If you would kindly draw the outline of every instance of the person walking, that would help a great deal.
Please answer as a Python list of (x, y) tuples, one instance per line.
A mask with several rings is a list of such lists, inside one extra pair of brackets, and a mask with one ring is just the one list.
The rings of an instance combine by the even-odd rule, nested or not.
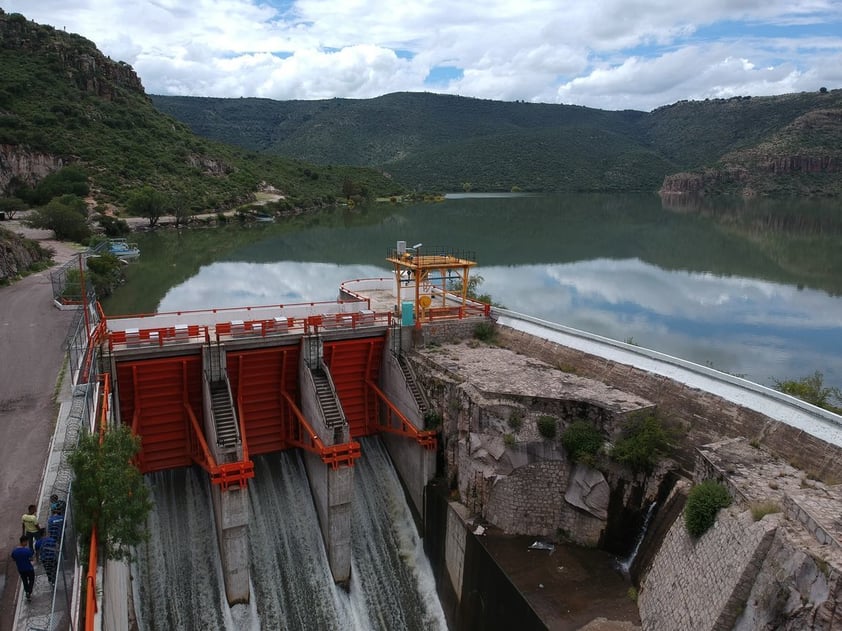
[(31, 596), (35, 579), (35, 572), (32, 563), (32, 559), (34, 552), (30, 549), (27, 536), (21, 536), (19, 542), (19, 546), (12, 551), (11, 557), (15, 562), (22, 581), (25, 594), (27, 600), (31, 600)]
[(48, 519), (46, 528), (47, 534), (57, 540), (61, 540), (64, 523), (64, 517), (62, 513), (59, 509), (53, 509), (51, 516)]
[(22, 515), (22, 536), (26, 537), (29, 543), (30, 549), (34, 551), (34, 541), (40, 537), (42, 530), (38, 522), (36, 512), (37, 508), (36, 505), (29, 505), (27, 512)]
[(56, 539), (49, 535), (39, 538), (35, 545), (37, 556), (43, 567), (48, 580), (52, 586), (55, 582), (56, 572), (58, 560), (58, 543)]

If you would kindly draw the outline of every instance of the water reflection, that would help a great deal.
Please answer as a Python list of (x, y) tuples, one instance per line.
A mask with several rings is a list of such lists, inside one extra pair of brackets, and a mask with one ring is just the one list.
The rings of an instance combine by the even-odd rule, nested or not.
[[(771, 385), (775, 379), (799, 378), (816, 370), (824, 372), (826, 385), (842, 386), (842, 302), (816, 290), (800, 290), (795, 286), (734, 276), (719, 276), (708, 273), (665, 270), (637, 259), (597, 259), (570, 263), (493, 266), (481, 266), (477, 271), (485, 279), (480, 289), (510, 309), (616, 339), (634, 343)], [(345, 280), (389, 275), (388, 270), (372, 265), (284, 261), (271, 263), (220, 262), (204, 267), (188, 281), (170, 289), (158, 307), (159, 311), (332, 300), (337, 297), (339, 284)]]

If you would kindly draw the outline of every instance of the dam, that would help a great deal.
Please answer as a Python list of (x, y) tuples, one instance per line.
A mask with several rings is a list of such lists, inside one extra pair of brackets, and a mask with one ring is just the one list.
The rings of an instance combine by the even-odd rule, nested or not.
[[(449, 505), (439, 516), (447, 528), (430, 556), (439, 592), (453, 590), (442, 605), (451, 611), (479, 603), (485, 620), (494, 619), (496, 603), (482, 599), (481, 579), (465, 560), (476, 543), (477, 516), (510, 528), (529, 517), (529, 531), (548, 536), (563, 529), (592, 546), (616, 524), (587, 494), (570, 495), (572, 483), (589, 479), (571, 467), (558, 444), (526, 433), (506, 439), (515, 411), (531, 422), (549, 412), (561, 416), (586, 415), (616, 432), (630, 413), (658, 406), (674, 413), (698, 445), (717, 436), (739, 434), (814, 464), (815, 476), (838, 472), (838, 423), (831, 416), (745, 382), (614, 342), (597, 339), (465, 300), (463, 296), (443, 297), (429, 281), (447, 277), (447, 272), (432, 277), (402, 275), (344, 282), (337, 303), (269, 306), (101, 319), (101, 359), (115, 378), (114, 416), (146, 437), (138, 465), (163, 492), (160, 505), (189, 496), (198, 509), (187, 531), (204, 530), (199, 550), (185, 558), (205, 556), (204, 576), (215, 580), (206, 591), (228, 601), (232, 618), (213, 623), (247, 628), (261, 623), (262, 607), (272, 625), (316, 593), (322, 608), (315, 620), (360, 620), (361, 629), (383, 609), (371, 592), (355, 592), (367, 571), (361, 567), (368, 534), (377, 531), (372, 523), (359, 530), (359, 497), (377, 497), (362, 471), (369, 455), (379, 457), (380, 443), (396, 469), (412, 511), (426, 521), (433, 510), (428, 484), (435, 472), (437, 451), (458, 474), (452, 482)], [(284, 560), (294, 547), (325, 554), (315, 593), (282, 590), (291, 601), (275, 604), (254, 567), (282, 584)], [(258, 544), (249, 533), (278, 531), (278, 515), (309, 512), (310, 539), (291, 539), (279, 531), (270, 545)], [(504, 349), (467, 342), (476, 326), (495, 318)], [(297, 478), (294, 488), (310, 487), (305, 505), (270, 506), (297, 494), (279, 486)], [(618, 500), (639, 510), (654, 489), (638, 485)], [(177, 500), (160, 515), (162, 532), (179, 529), (167, 516), (188, 509)], [(428, 591), (398, 587), (401, 597), (426, 603)], [(675, 456), (688, 472), (698, 452), (690, 447)], [(427, 429), (433, 409), (442, 415), (440, 433)], [(140, 580), (137, 589), (161, 590), (156, 578)], [(163, 628), (179, 615), (173, 610), (152, 625)], [(420, 619), (429, 622), (430, 610), (419, 604)], [(535, 612), (527, 606), (520, 621), (532, 620)], [(119, 595), (105, 583), (103, 599)], [(185, 608), (205, 609), (184, 596)], [(617, 479), (593, 483), (597, 491)], [(155, 608), (139, 617), (155, 621)], [(730, 466), (711, 470), (727, 477)], [(653, 604), (654, 588), (641, 601)], [(396, 292), (412, 299), (394, 303)], [(354, 490), (359, 482), (367, 489), (358, 496)], [(661, 573), (672, 579), (676, 566)], [(459, 593), (474, 580), (473, 592)], [(423, 583), (415, 574), (407, 584)]]

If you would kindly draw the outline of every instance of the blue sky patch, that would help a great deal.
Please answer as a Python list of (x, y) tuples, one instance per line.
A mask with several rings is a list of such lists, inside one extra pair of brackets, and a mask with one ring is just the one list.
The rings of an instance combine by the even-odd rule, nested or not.
[(463, 69), (452, 66), (436, 66), (431, 69), (424, 81), (424, 84), (429, 86), (436, 85), (442, 85), (454, 80), (458, 80), (462, 79), (464, 74)]

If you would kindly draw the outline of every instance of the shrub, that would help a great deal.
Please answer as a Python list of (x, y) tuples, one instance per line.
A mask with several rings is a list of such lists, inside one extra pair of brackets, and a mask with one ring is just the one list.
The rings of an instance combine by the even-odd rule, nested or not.
[(576, 420), (562, 433), (561, 442), (573, 462), (582, 462), (588, 464), (592, 464), (603, 443), (602, 433), (590, 422), (583, 420)]
[(503, 437), (504, 442), (505, 446), (509, 447), (513, 447), (516, 443), (516, 439), (514, 435), (510, 433), (506, 433)]
[(474, 329), (474, 337), (479, 340), (485, 342), (491, 342), (495, 339), (496, 331), (493, 322), (480, 322)]
[(508, 424), (509, 428), (516, 432), (522, 428), (523, 422), (523, 417), (521, 412), (517, 410), (513, 410), (510, 414), (508, 420)]
[(442, 417), (438, 412), (434, 411), (429, 411), (424, 414), (424, 430), (430, 430), (438, 428), (442, 422)]
[(655, 415), (650, 413), (649, 415), (632, 418), (627, 425), (623, 435), (616, 443), (611, 453), (612, 458), (636, 471), (651, 472), (660, 458), (669, 453), (671, 447), (669, 437), (661, 422)]
[(541, 416), (537, 422), (537, 427), (540, 435), (546, 439), (551, 439), (555, 438), (557, 431), (557, 423), (556, 419), (550, 416)]
[(102, 214), (97, 216), (96, 220), (104, 230), (106, 235), (113, 238), (127, 236), (131, 233), (131, 229), (129, 225), (125, 220), (111, 216)]
[(711, 480), (707, 480), (696, 486), (689, 493), (685, 508), (685, 522), (688, 533), (694, 538), (700, 538), (714, 523), (719, 510), (730, 505), (731, 498), (726, 488), (718, 482)]
[(817, 371), (799, 380), (789, 380), (781, 381), (775, 380), (774, 387), (780, 391), (803, 400), (817, 406), (838, 414), (842, 414), (842, 408), (833, 402), (842, 402), (842, 391), (838, 388), (825, 386), (822, 372)]

